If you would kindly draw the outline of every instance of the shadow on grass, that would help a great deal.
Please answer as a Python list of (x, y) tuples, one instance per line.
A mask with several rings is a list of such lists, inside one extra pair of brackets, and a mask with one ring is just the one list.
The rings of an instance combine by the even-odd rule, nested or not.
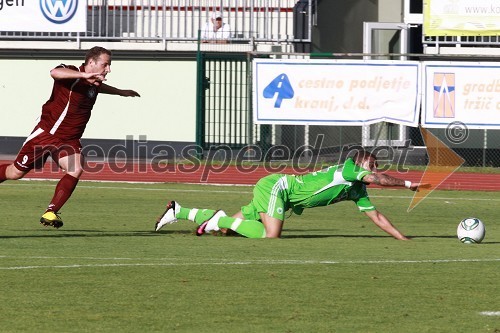
[[(370, 239), (383, 238), (387, 238), (391, 239), (393, 236), (377, 235), (355, 235), (339, 234), (334, 235), (282, 235), (281, 239), (304, 239), (311, 238), (309, 239), (320, 238), (365, 238)], [(411, 240), (415, 240), (424, 238), (447, 239), (456, 239), (456, 236), (444, 235), (411, 235), (407, 237)], [(484, 241), (479, 244), (475, 245), (491, 245), (500, 244), (500, 242), (492, 242)]]
[(312, 234), (304, 235), (286, 235), (286, 234), (281, 236), (282, 239), (295, 239), (302, 238), (300, 239), (313, 238), (390, 238), (391, 236), (368, 235), (343, 235), (339, 234), (331, 235), (333, 234), (327, 235), (328, 234), (320, 235), (310, 235)]
[[(0, 235), (0, 239), (33, 238), (86, 238), (109, 237), (148, 237), (171, 236), (179, 235), (186, 236), (196, 236), (195, 230), (163, 230), (159, 232), (146, 230), (140, 231), (109, 232), (97, 230), (58, 230), (49, 229), (45, 230), (39, 230), (45, 234), (15, 235)], [(387, 235), (372, 235), (338, 234), (314, 234), (292, 235), (283, 234), (281, 239), (309, 239), (332, 238), (358, 238), (377, 239), (392, 238), (392, 236)], [(422, 238), (451, 239), (456, 239), (456, 236), (444, 235), (410, 235), (409, 238), (414, 240)], [(233, 237), (246, 238), (238, 234), (224, 235), (219, 233), (206, 236), (227, 237)], [(479, 245), (493, 245), (500, 244), (500, 242), (492, 242), (484, 241)], [(296, 232), (301, 232), (297, 230)], [(301, 230), (305, 232), (306, 230)], [(306, 231), (310, 232), (311, 230)]]
[(80, 238), (107, 237), (152, 237), (170, 235), (194, 235), (194, 231), (168, 231), (164, 232), (146, 231), (136, 231), (114, 232), (110, 232), (95, 230), (47, 230), (47, 233), (42, 234), (16, 235), (0, 235), (0, 239), (30, 238)]
[[(360, 234), (341, 234), (341, 231), (338, 229), (285, 229), (283, 231), (282, 238), (393, 238), (389, 235)], [(456, 239), (456, 236), (452, 235), (407, 235), (407, 237), (411, 239), (424, 238)], [(295, 234), (291, 235), (287, 234), (288, 232), (299, 233), (310, 233), (308, 234)], [(319, 234), (310, 234), (316, 232)]]
[[(338, 234), (334, 235), (282, 235), (282, 238), (393, 238), (392, 236), (386, 235), (388, 236), (382, 235), (355, 235), (341, 234)], [(418, 235), (420, 236), (406, 236), (411, 239), (424, 238), (440, 238), (442, 239), (455, 238), (457, 237), (451, 236), (424, 236)]]

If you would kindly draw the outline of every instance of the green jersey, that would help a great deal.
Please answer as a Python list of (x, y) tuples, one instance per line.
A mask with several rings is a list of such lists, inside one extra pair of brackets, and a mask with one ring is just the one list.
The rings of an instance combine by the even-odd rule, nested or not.
[(352, 159), (348, 159), (342, 164), (329, 167), (319, 171), (297, 176), (292, 176), (288, 178), (289, 187), (288, 191), (288, 200), (295, 213), (301, 213), (304, 208), (309, 208), (333, 204), (340, 201), (351, 200), (356, 203), (360, 211), (369, 211), (375, 209), (368, 197), (365, 184), (361, 181), (363, 177), (372, 173), (356, 165)]
[(242, 207), (242, 212), (245, 219), (254, 220), (260, 220), (259, 213), (263, 212), (270, 216), (283, 221), (285, 213), (288, 209), (292, 209), (294, 213), (300, 215), (305, 208), (309, 208), (333, 204), (340, 201), (351, 200), (355, 202), (361, 212), (375, 210), (368, 197), (366, 186), (362, 181), (362, 177), (372, 173), (356, 165), (352, 159), (347, 159), (344, 164), (331, 166), (320, 171), (298, 176), (279, 174), (272, 174), (259, 180), (253, 190), (254, 195), (251, 203)]

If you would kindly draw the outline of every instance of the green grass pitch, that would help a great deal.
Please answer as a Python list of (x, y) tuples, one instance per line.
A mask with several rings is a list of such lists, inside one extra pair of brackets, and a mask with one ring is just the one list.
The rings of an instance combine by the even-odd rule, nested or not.
[[(183, 220), (154, 233), (154, 222), (168, 199), (175, 199), (187, 207), (222, 209), (232, 214), (251, 198), (251, 187), (241, 187), (171, 184), (137, 184), (81, 182), (62, 212), (64, 227), (58, 230), (44, 228), (37, 222), (54, 190), (55, 182), (29, 181), (7, 182), (0, 185), (0, 273), (2, 289), (0, 295), (0, 331), (6, 332), (331, 332), (500, 332), (500, 222), (498, 218), (500, 193), (435, 191), (408, 214), (412, 193), (407, 190), (369, 190), (373, 203), (404, 233), (413, 239), (408, 242), (396, 241), (378, 229), (350, 201), (305, 211), (302, 216), (291, 216), (285, 223), (282, 239), (248, 239), (240, 237), (211, 236), (195, 237), (195, 223)], [(486, 225), (486, 237), (482, 244), (464, 245), (456, 237), (456, 227), (461, 219), (470, 216), (481, 218)]]

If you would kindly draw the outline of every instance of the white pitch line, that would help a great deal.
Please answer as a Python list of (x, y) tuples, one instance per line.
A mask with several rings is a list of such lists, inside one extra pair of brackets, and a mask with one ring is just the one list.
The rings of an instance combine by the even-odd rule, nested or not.
[[(256, 260), (234, 261), (202, 262), (183, 263), (179, 262), (155, 263), (120, 263), (98, 264), (80, 264), (58, 265), (41, 265), (19, 266), (14, 266), (0, 267), (0, 270), (15, 270), (64, 268), (103, 267), (133, 267), (146, 266), (150, 267), (173, 266), (195, 266), (218, 265), (340, 265), (345, 264), (349, 265), (380, 264), (408, 264), (444, 263), (467, 262), (495, 262), (500, 261), (500, 258), (494, 258), (492, 259), (448, 259), (426, 260), (399, 260), (349, 261), (342, 261), (294, 260)], [(130, 258), (121, 258), (125, 260)]]
[(481, 315), (488, 316), (500, 316), (500, 311), (483, 311), (478, 313)]
[(54, 260), (52, 259), (65, 260), (71, 259), (86, 260), (118, 260), (116, 261), (125, 260), (123, 261), (132, 260), (146, 261), (149, 260), (183, 260), (180, 258), (141, 258), (119, 257), (78, 257), (70, 256), (66, 257), (58, 256), (24, 256), (22, 257), (16, 256), (0, 255), (0, 259), (4, 258), (13, 259), (49, 259)]
[[(182, 189), (160, 188), (127, 187), (117, 186), (98, 186), (86, 185), (80, 184), (77, 188), (96, 189), (123, 190), (152, 191), (164, 191), (184, 193), (230, 193), (251, 194), (253, 191), (240, 191), (218, 190), (204, 189), (200, 190), (194, 189)], [(451, 201), (455, 200), (470, 201), (500, 201), (500, 198), (461, 198), (439, 197), (426, 197), (425, 200), (446, 200)], [(407, 199), (412, 199), (412, 196), (380, 195), (370, 195), (370, 197), (375, 198)], [(209, 186), (228, 186), (249, 187), (244, 185), (204, 184), (198, 184), (196, 185)], [(9, 184), (1, 184), (2, 187), (9, 186), (32, 186), (32, 184), (24, 184), (20, 183), (14, 184), (13, 183)], [(55, 187), (55, 185), (43, 184), (36, 184), (40, 187)], [(372, 189), (369, 191), (378, 191), (382, 190), (386, 191), (389, 189)]]
[[(133, 187), (111, 186), (91, 186), (80, 184), (79, 183), (78, 188), (95, 189), (123, 190), (153, 191), (162, 191), (179, 192), (188, 193), (192, 192), (197, 193), (207, 193), (205, 192), (214, 193), (252, 193), (252, 191), (241, 191), (217, 190), (211, 190), (183, 189), (159, 188), (149, 188)], [(14, 184), (2, 184), (2, 187), (7, 186), (14, 186), (12, 187), (21, 186), (28, 186), (32, 187), (32, 184), (24, 184), (20, 183)], [(57, 185), (47, 184), (37, 184), (38, 187), (54, 187)], [(222, 185), (204, 184), (198, 184), (204, 186), (220, 186)], [(246, 187), (243, 185), (223, 185), (226, 186), (241, 186)]]

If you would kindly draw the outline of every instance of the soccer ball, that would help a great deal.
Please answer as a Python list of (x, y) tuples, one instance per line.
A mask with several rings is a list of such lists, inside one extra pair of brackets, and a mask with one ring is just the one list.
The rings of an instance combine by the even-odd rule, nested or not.
[(459, 224), (457, 228), (457, 235), (459, 240), (463, 243), (469, 244), (476, 243), (480, 243), (484, 239), (485, 233), (485, 227), (482, 221), (477, 218), (470, 217), (472, 218), (467, 218), (462, 220)]

